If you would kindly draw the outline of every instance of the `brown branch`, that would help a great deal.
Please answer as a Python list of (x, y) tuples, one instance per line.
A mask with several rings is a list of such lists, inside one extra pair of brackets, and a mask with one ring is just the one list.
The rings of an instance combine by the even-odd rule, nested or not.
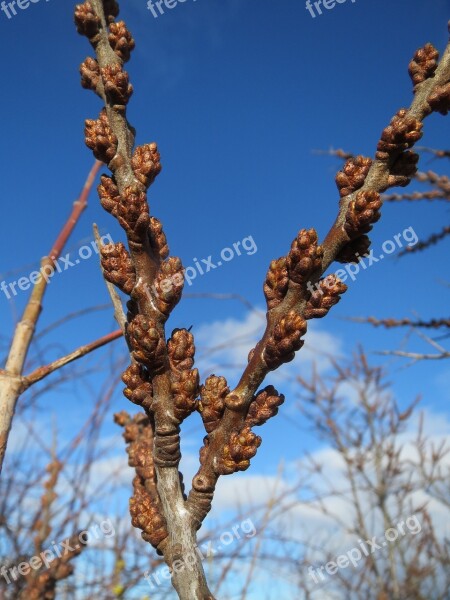
[(38, 368), (26, 376), (22, 377), (22, 392), (29, 388), (32, 385), (43, 379), (62, 367), (98, 349), (123, 336), (123, 331), (119, 329), (108, 334), (90, 343), (80, 347), (66, 356), (60, 358), (47, 365)]
[(383, 319), (378, 319), (374, 317), (353, 317), (349, 319), (356, 322), (372, 324), (371, 325), (377, 327), (381, 326), (387, 328), (405, 327), (418, 328), (427, 328), (436, 329), (442, 327), (450, 327), (450, 319), (431, 319), (430, 321), (414, 320), (408, 318), (398, 319), (389, 318)]
[(398, 255), (400, 257), (409, 254), (422, 251), (429, 248), (431, 246), (436, 244), (441, 241), (449, 235), (450, 235), (450, 226), (446, 226), (438, 233), (430, 235), (427, 239), (418, 243), (414, 246), (409, 246), (403, 249)]
[[(134, 148), (134, 130), (127, 121), (126, 106), (133, 91), (123, 67), (134, 47), (134, 42), (123, 21), (115, 22), (119, 7), (115, 1), (92, 0), (76, 7), (75, 20), (79, 32), (88, 38), (95, 51), (96, 59), (87, 58), (81, 66), (82, 85), (96, 92), (105, 104), (98, 120), (86, 120), (86, 142), (96, 157), (106, 163), (113, 174), (113, 178), (103, 177), (99, 191), (103, 207), (119, 220), (127, 235), (129, 252), (120, 244), (108, 244), (101, 249), (102, 265), (105, 278), (130, 296), (126, 339), (132, 350), (132, 364), (124, 375), (128, 386), (128, 396), (146, 408), (154, 427), (154, 441), (153, 448), (157, 487), (168, 532), (164, 550), (165, 560), (169, 566), (188, 554), (194, 563), (180, 571), (174, 570), (172, 577), (173, 584), (182, 600), (211, 600), (212, 595), (208, 588), (200, 559), (197, 553), (195, 528), (184, 505), (185, 501), (178, 471), (180, 457), (179, 424), (194, 408), (198, 385), (198, 372), (185, 366), (192, 360), (193, 340), (188, 331), (172, 337), (173, 356), (169, 356), (165, 332), (165, 323), (171, 311), (180, 299), (183, 279), (181, 261), (174, 257), (167, 259), (168, 248), (160, 222), (149, 214), (146, 191), (161, 170), (156, 143)], [(179, 360), (179, 354), (188, 352), (184, 360)], [(174, 283), (176, 277), (182, 282)]]
[[(200, 524), (210, 508), (216, 483), (221, 473), (220, 464), (224, 449), (228, 448), (233, 432), (244, 431), (248, 411), (257, 390), (270, 370), (293, 358), (293, 352), (302, 346), (300, 338), (306, 329), (304, 318), (317, 309), (309, 303), (312, 288), (335, 260), (350, 262), (354, 260), (355, 244), (362, 243), (367, 248), (368, 239), (365, 234), (379, 217), (377, 210), (380, 194), (390, 187), (409, 183), (416, 170), (417, 156), (409, 151), (421, 136), (422, 122), (432, 111), (431, 101), (442, 87), (450, 85), (450, 45), (448, 45), (436, 70), (414, 88), (414, 99), (409, 109), (398, 112), (384, 131), (377, 148), (376, 158), (373, 162), (363, 157), (349, 158), (336, 180), (341, 193), (341, 198), (338, 216), (321, 246), (317, 245), (315, 230), (301, 231), (288, 256), (272, 263), (267, 282), (269, 289), (266, 295), (268, 302), (267, 325), (264, 335), (250, 354), (248, 364), (236, 388), (225, 397), (223, 415), (217, 427), (209, 434), (205, 445), (201, 452), (201, 466), (193, 481), (193, 489), (189, 495), (188, 506)], [(361, 212), (367, 211), (368, 223), (357, 223), (357, 202), (361, 205)], [(297, 272), (304, 266), (306, 273), (302, 281)], [(320, 296), (313, 301), (320, 307)], [(372, 202), (376, 209), (367, 208)], [(328, 311), (324, 307), (321, 316)], [(296, 256), (298, 269), (295, 273)]]
[(18, 399), (21, 393), (22, 385), (22, 375), (24, 366), (39, 317), (42, 310), (42, 303), (48, 282), (43, 275), (47, 267), (53, 268), (75, 226), (86, 207), (88, 196), (100, 167), (101, 163), (96, 161), (88, 176), (78, 199), (74, 203), (72, 211), (52, 247), (48, 255), (41, 260), (41, 269), (39, 277), (36, 281), (21, 319), (16, 327), (6, 363), (5, 369), (0, 374), (0, 473), (1, 473), (9, 435)]

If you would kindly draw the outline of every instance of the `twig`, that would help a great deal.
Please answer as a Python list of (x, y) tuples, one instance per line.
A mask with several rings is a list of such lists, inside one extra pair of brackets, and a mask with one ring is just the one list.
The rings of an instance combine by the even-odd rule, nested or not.
[(18, 398), (21, 394), (23, 369), (39, 317), (42, 310), (42, 303), (47, 285), (47, 280), (43, 275), (43, 270), (49, 267), (53, 269), (55, 262), (59, 257), (70, 235), (87, 205), (87, 199), (101, 164), (97, 160), (91, 169), (78, 199), (74, 203), (71, 214), (61, 230), (48, 255), (41, 260), (41, 269), (39, 277), (34, 285), (30, 298), (25, 308), (21, 321), (17, 324), (6, 363), (5, 370), (0, 373), (0, 473), (1, 473), (8, 440)]
[(22, 391), (24, 391), (36, 382), (40, 381), (55, 371), (68, 364), (119, 338), (123, 336), (123, 331), (119, 329), (96, 340), (86, 345), (80, 347), (71, 353), (54, 361), (47, 365), (38, 368), (28, 375), (22, 378)]

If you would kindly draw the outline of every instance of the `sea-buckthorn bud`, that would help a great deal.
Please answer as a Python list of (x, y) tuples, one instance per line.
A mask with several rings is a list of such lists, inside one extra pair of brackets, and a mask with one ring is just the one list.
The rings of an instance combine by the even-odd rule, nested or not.
[(362, 235), (348, 242), (339, 252), (335, 260), (340, 263), (346, 264), (347, 263), (358, 263), (362, 257), (366, 256), (369, 252), (371, 242), (367, 235)]
[(130, 498), (129, 505), (131, 520), (133, 526), (142, 530), (141, 536), (146, 541), (150, 543), (153, 547), (157, 548), (162, 541), (168, 537), (168, 534), (165, 520), (161, 514), (159, 508), (155, 506), (153, 497), (147, 491), (139, 477), (135, 477), (133, 481), (134, 495)]
[(399, 156), (391, 167), (386, 188), (397, 186), (404, 187), (408, 185), (415, 174), (416, 174), (419, 157), (417, 153), (410, 151), (406, 151)]
[(301, 338), (306, 332), (307, 327), (304, 319), (294, 311), (290, 311), (286, 317), (282, 318), (275, 328), (267, 343), (264, 353), (264, 360), (269, 370), (276, 370), (281, 364), (292, 361), (295, 356), (295, 352), (303, 346), (304, 342)]
[(270, 310), (278, 306), (285, 296), (288, 290), (289, 280), (287, 264), (287, 260), (284, 256), (280, 258), (272, 261), (269, 268), (264, 285), (264, 293), (267, 301), (267, 305)]
[(315, 229), (302, 229), (292, 243), (290, 251), (287, 257), (287, 263), (289, 278), (296, 283), (303, 284), (308, 280), (315, 271), (321, 268), (323, 255), (323, 250), (322, 246), (318, 245), (318, 237)]
[(141, 146), (135, 148), (131, 163), (134, 172), (137, 179), (147, 188), (151, 185), (157, 176), (161, 171), (162, 168), (160, 160), (160, 154), (156, 143), (152, 143)]
[(85, 122), (85, 143), (93, 152), (95, 158), (107, 164), (113, 159), (117, 151), (118, 140), (110, 128), (108, 118), (105, 109), (102, 109), (98, 120), (87, 119)]
[(266, 421), (275, 416), (278, 412), (278, 407), (284, 402), (285, 398), (283, 394), (279, 394), (273, 386), (268, 386), (259, 392), (258, 392), (250, 404), (245, 424), (250, 427), (263, 425)]
[(128, 73), (122, 69), (121, 65), (117, 64), (109, 65), (102, 68), (101, 72), (105, 93), (109, 101), (114, 105), (123, 106), (127, 104), (133, 92), (133, 88), (129, 81)]
[(147, 411), (151, 410), (153, 398), (153, 392), (151, 383), (146, 378), (142, 366), (135, 364), (131, 364), (122, 375), (122, 381), (125, 383), (126, 387), (123, 392), (125, 397), (133, 403), (140, 406)]
[(84, 89), (90, 89), (98, 93), (98, 85), (100, 81), (100, 69), (98, 63), (95, 59), (91, 57), (87, 57), (80, 66), (81, 84)]
[(450, 82), (444, 85), (436, 86), (428, 98), (427, 101), (432, 111), (437, 112), (443, 115), (447, 115), (450, 110)]
[(188, 370), (192, 368), (194, 363), (195, 348), (193, 335), (185, 329), (174, 329), (172, 335), (167, 344), (170, 363), (172, 368), (180, 371), (183, 370)]
[(92, 5), (88, 0), (82, 4), (78, 4), (75, 8), (74, 19), (78, 33), (87, 37), (91, 42), (99, 32), (101, 22)]
[(370, 158), (362, 156), (348, 158), (341, 171), (338, 172), (335, 179), (341, 198), (349, 195), (358, 189), (362, 187), (372, 164), (372, 160)]
[(250, 459), (256, 455), (257, 450), (261, 443), (261, 438), (253, 433), (249, 427), (245, 427), (239, 432), (233, 432), (230, 437), (229, 442), (223, 447), (222, 455), (217, 467), (218, 473), (224, 475), (246, 470), (250, 464)]
[(116, 54), (120, 57), (123, 62), (127, 62), (129, 60), (131, 52), (135, 46), (135, 42), (131, 34), (127, 28), (125, 22), (119, 21), (116, 23), (111, 23), (109, 28), (110, 32), (108, 38), (111, 47)]
[(408, 71), (413, 83), (414, 87), (433, 76), (437, 68), (439, 53), (431, 43), (427, 43), (424, 47), (417, 50), (411, 62), (410, 62)]
[(155, 253), (159, 256), (161, 260), (165, 260), (169, 254), (169, 249), (164, 231), (161, 222), (154, 216), (150, 217), (149, 229), (150, 243)]
[(400, 109), (392, 119), (390, 125), (386, 127), (383, 131), (379, 142), (377, 148), (376, 158), (380, 160), (388, 160), (392, 155), (411, 148), (422, 136), (422, 130), (423, 126), (422, 122), (409, 115), (408, 109)]
[(211, 374), (206, 380), (200, 391), (200, 401), (198, 406), (206, 431), (209, 433), (216, 429), (222, 417), (225, 407), (224, 401), (230, 390), (224, 377), (218, 377)]
[(132, 354), (134, 359), (148, 368), (151, 373), (155, 374), (163, 369), (165, 362), (165, 345), (164, 340), (154, 321), (140, 314), (138, 314), (128, 326), (128, 333), (132, 349)]
[(159, 311), (168, 317), (181, 298), (184, 282), (183, 267), (179, 257), (171, 257), (161, 264), (155, 283), (155, 287), (157, 298), (157, 306)]
[(321, 318), (325, 316), (333, 306), (339, 302), (342, 294), (347, 290), (347, 286), (333, 274), (332, 274), (319, 281), (318, 288), (311, 295), (306, 306), (304, 315), (306, 319)]
[(181, 371), (179, 371), (171, 385), (174, 401), (174, 414), (176, 419), (180, 422), (187, 418), (190, 414), (196, 410), (197, 406), (197, 397), (199, 389), (199, 374), (197, 369)]
[(105, 175), (101, 175), (101, 183), (97, 189), (101, 204), (104, 209), (115, 217), (117, 214), (117, 208), (119, 204), (120, 200), (120, 194), (117, 186), (113, 178)]
[(145, 192), (140, 191), (133, 185), (125, 188), (117, 209), (117, 218), (119, 223), (127, 233), (129, 239), (135, 242), (140, 242), (146, 234), (149, 226), (150, 220), (148, 212), (148, 206)]
[(100, 251), (101, 257), (101, 263), (103, 270), (105, 279), (115, 285), (126, 294), (131, 294), (136, 282), (136, 273), (129, 254), (122, 242), (114, 244), (107, 244), (101, 247)]
[(350, 238), (354, 238), (366, 233), (372, 229), (372, 225), (380, 219), (381, 215), (379, 211), (382, 205), (380, 193), (370, 190), (358, 192), (355, 199), (350, 202), (346, 215), (346, 220), (344, 226), (345, 231)]

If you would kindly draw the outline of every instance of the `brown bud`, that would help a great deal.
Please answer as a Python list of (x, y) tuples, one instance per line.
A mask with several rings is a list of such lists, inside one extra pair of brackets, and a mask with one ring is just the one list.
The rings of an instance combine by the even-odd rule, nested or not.
[(155, 283), (155, 288), (157, 296), (157, 306), (161, 313), (168, 317), (181, 298), (184, 282), (183, 268), (179, 257), (171, 257), (161, 264)]
[(180, 372), (175, 375), (174, 380), (171, 387), (174, 399), (174, 414), (176, 419), (181, 422), (189, 416), (197, 407), (197, 397), (199, 389), (199, 374), (197, 369), (185, 370)]
[(250, 427), (263, 425), (266, 421), (275, 416), (278, 412), (278, 407), (284, 402), (285, 398), (283, 394), (279, 394), (273, 386), (267, 386), (256, 395), (250, 404), (245, 424)]
[(372, 160), (370, 158), (362, 156), (355, 156), (357, 157), (352, 157), (347, 160), (342, 170), (337, 173), (335, 180), (341, 196), (342, 198), (352, 193), (358, 189), (363, 185), (368, 172), (372, 164)]
[(246, 427), (239, 432), (233, 432), (230, 437), (229, 442), (223, 449), (221, 458), (217, 467), (218, 473), (224, 475), (246, 470), (250, 464), (250, 459), (254, 457), (261, 442), (261, 438), (253, 433), (249, 427)]
[(223, 414), (225, 406), (224, 401), (230, 390), (224, 377), (219, 377), (212, 375), (206, 379), (205, 383), (200, 390), (200, 399), (199, 408), (205, 428), (208, 433), (212, 432), (218, 425)]
[(193, 335), (185, 329), (174, 329), (167, 345), (169, 358), (172, 368), (179, 371), (191, 369), (194, 363), (195, 348)]
[(150, 411), (152, 406), (153, 396), (152, 386), (143, 370), (142, 366), (135, 364), (131, 364), (122, 375), (122, 380), (126, 386), (123, 393), (126, 398), (135, 404), (141, 406), (147, 411)]
[(101, 183), (97, 189), (102, 207), (108, 212), (115, 216), (117, 215), (117, 207), (120, 201), (120, 196), (118, 188), (113, 178), (105, 175), (101, 175)]
[(380, 194), (374, 191), (369, 190), (358, 192), (355, 199), (350, 202), (346, 215), (346, 220), (344, 228), (350, 238), (354, 238), (368, 232), (372, 229), (372, 225), (380, 219), (381, 215), (379, 211), (382, 205)]
[(136, 147), (132, 159), (131, 164), (137, 179), (147, 188), (151, 185), (157, 176), (161, 171), (160, 154), (156, 143), (151, 143), (145, 145)]
[(287, 265), (287, 261), (285, 257), (280, 258), (272, 261), (269, 268), (264, 285), (264, 292), (269, 310), (278, 306), (285, 296), (288, 288), (289, 281)]
[(78, 34), (85, 35), (91, 42), (98, 33), (101, 21), (95, 12), (91, 2), (87, 1), (82, 4), (76, 5), (75, 9), (74, 18)]
[(123, 62), (127, 62), (129, 60), (131, 52), (135, 46), (135, 42), (131, 34), (123, 21), (118, 21), (120, 22), (110, 24), (110, 32), (108, 36), (109, 43), (116, 54), (120, 57)]
[(136, 282), (136, 274), (129, 254), (124, 245), (120, 242), (115, 244), (109, 244), (102, 246), (100, 251), (101, 255), (101, 262), (105, 279), (117, 286), (120, 290), (129, 295), (134, 287)]
[(305, 310), (305, 318), (308, 319), (324, 317), (334, 305), (338, 303), (342, 294), (347, 290), (347, 286), (343, 283), (333, 274), (332, 274), (319, 281), (318, 288), (312, 293)]
[(102, 68), (101, 72), (105, 93), (109, 101), (114, 105), (118, 105), (123, 106), (127, 104), (133, 92), (133, 88), (129, 81), (128, 73), (122, 69), (121, 65), (117, 64), (109, 65)]
[(290, 311), (286, 317), (282, 318), (280, 322), (275, 327), (272, 335), (268, 341), (264, 353), (264, 359), (269, 370), (276, 370), (281, 364), (292, 361), (295, 356), (295, 351), (299, 350), (303, 345), (304, 341), (300, 339), (306, 332), (307, 327), (304, 319), (294, 311)]
[(155, 252), (159, 256), (161, 260), (165, 260), (169, 254), (169, 248), (167, 244), (167, 240), (163, 230), (161, 222), (157, 218), (152, 216), (150, 219), (149, 228), (150, 241), (151, 245)]
[(430, 107), (432, 111), (437, 112), (443, 115), (447, 115), (450, 110), (450, 82), (444, 85), (435, 87), (430, 95), (427, 100)]
[(339, 252), (335, 260), (340, 263), (358, 263), (361, 257), (365, 256), (368, 254), (371, 243), (367, 235), (362, 235), (348, 242)]
[(84, 61), (80, 66), (81, 84), (84, 89), (90, 89), (98, 93), (98, 86), (100, 79), (100, 69), (98, 63), (95, 59), (91, 57), (87, 57)]
[(428, 43), (422, 48), (418, 49), (409, 65), (409, 73), (413, 83), (414, 87), (433, 76), (438, 64), (439, 53), (433, 45)]
[(323, 255), (323, 250), (322, 246), (318, 245), (318, 238), (315, 229), (302, 229), (296, 238), (292, 243), (290, 251), (287, 257), (287, 266), (290, 279), (296, 283), (303, 284), (308, 280), (315, 271), (321, 268)]
[(105, 109), (102, 109), (98, 120), (87, 119), (85, 122), (85, 143), (93, 152), (94, 156), (99, 160), (107, 164), (116, 156), (118, 142), (116, 137), (110, 128), (108, 118)]
[(132, 354), (134, 359), (148, 368), (152, 374), (156, 374), (164, 368), (165, 360), (165, 343), (162, 335), (158, 330), (155, 322), (138, 313), (128, 326), (128, 333), (131, 345), (133, 350)]
[(148, 205), (145, 192), (140, 191), (134, 186), (127, 186), (117, 208), (117, 218), (119, 223), (127, 233), (129, 239), (135, 242), (140, 242), (147, 232), (150, 221)]
[(129, 503), (129, 507), (132, 525), (142, 530), (142, 538), (156, 548), (168, 535), (165, 521), (158, 508), (154, 505), (154, 501), (139, 478), (135, 477), (133, 481), (134, 494)]
[(422, 122), (409, 115), (408, 109), (400, 109), (392, 119), (390, 125), (384, 129), (377, 147), (376, 158), (380, 160), (388, 160), (390, 156), (410, 148), (422, 137), (422, 130), (423, 126)]

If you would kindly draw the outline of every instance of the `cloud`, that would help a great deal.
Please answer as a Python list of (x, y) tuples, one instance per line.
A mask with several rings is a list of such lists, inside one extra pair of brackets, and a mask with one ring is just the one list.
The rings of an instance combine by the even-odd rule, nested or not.
[[(236, 382), (246, 365), (249, 351), (254, 347), (263, 334), (265, 326), (265, 313), (261, 310), (256, 310), (246, 314), (242, 319), (230, 318), (202, 325), (196, 333), (197, 361), (202, 376), (206, 376), (217, 371), (221, 373), (225, 372), (228, 377)], [(310, 372), (313, 365), (319, 373), (323, 373), (331, 368), (330, 358), (335, 359), (342, 355), (342, 343), (340, 339), (321, 329), (321, 325), (316, 321), (310, 321), (308, 325), (308, 331), (305, 337), (305, 343), (292, 362), (284, 365), (277, 371), (270, 374), (271, 382), (293, 380), (298, 373), (305, 375)]]

